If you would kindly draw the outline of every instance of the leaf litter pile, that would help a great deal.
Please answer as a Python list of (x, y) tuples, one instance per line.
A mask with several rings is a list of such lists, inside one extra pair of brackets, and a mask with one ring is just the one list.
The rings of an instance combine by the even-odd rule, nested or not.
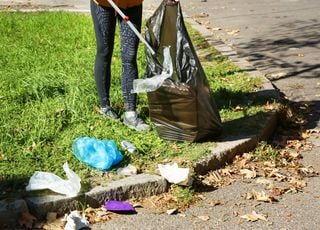
[[(249, 191), (241, 196), (246, 200), (254, 200), (269, 203), (278, 202), (284, 194), (302, 192), (303, 188), (307, 186), (307, 178), (316, 176), (320, 173), (315, 171), (312, 166), (306, 166), (301, 163), (302, 155), (302, 151), (311, 150), (313, 145), (308, 141), (308, 137), (315, 132), (319, 133), (319, 130), (308, 130), (304, 128), (307, 123), (306, 116), (310, 111), (310, 104), (287, 104), (287, 106), (280, 115), (280, 123), (269, 143), (261, 142), (254, 151), (236, 157), (232, 164), (228, 165), (224, 168), (209, 172), (207, 175), (200, 177), (203, 184), (219, 187), (230, 185), (237, 180), (246, 180), (263, 186), (265, 190), (259, 191)], [(252, 222), (262, 220), (267, 221), (266, 216), (257, 213), (254, 211), (239, 217)]]
[[(264, 189), (259, 191), (249, 191), (242, 195), (244, 200), (253, 200), (261, 202), (270, 203), (278, 202), (284, 194), (302, 192), (303, 188), (307, 186), (307, 178), (320, 175), (310, 166), (304, 166), (301, 162), (302, 157), (301, 152), (313, 148), (307, 139), (311, 133), (320, 131), (308, 130), (304, 129), (306, 122), (304, 114), (308, 112), (308, 105), (303, 105), (299, 104), (285, 109), (278, 128), (269, 143), (261, 142), (255, 150), (235, 157), (235, 160), (224, 168), (212, 171), (203, 176), (196, 176), (194, 188), (198, 187), (198, 192), (205, 191), (205, 188), (217, 188), (230, 185), (238, 180), (246, 180), (263, 186)], [(201, 193), (197, 193), (191, 188), (172, 185), (168, 192), (163, 194), (142, 199), (134, 199), (130, 201), (135, 208), (141, 208), (152, 210), (157, 213), (166, 213), (170, 215), (176, 214), (184, 216), (183, 211), (192, 204), (202, 199)], [(96, 209), (88, 207), (80, 212), (83, 217), (87, 219), (90, 224), (108, 221), (117, 218), (121, 218), (120, 214), (109, 212), (102, 207)], [(58, 219), (55, 213), (48, 213), (47, 219), (47, 223), (35, 224), (42, 229), (62, 229), (65, 224), (63, 219)], [(259, 220), (268, 221), (265, 215), (253, 211), (244, 215), (234, 214), (247, 221), (254, 222)], [(27, 215), (23, 215), (21, 221), (22, 225), (30, 227), (34, 221), (34, 217)], [(216, 201), (211, 204), (211, 206), (224, 205), (224, 202)], [(210, 220), (209, 216), (199, 216), (198, 218), (204, 221)]]

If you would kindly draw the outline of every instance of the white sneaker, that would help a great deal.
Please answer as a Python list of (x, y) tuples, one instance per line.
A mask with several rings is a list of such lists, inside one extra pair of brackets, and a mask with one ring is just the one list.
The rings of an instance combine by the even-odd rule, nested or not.
[(113, 110), (110, 106), (105, 106), (107, 107), (102, 107), (100, 110), (100, 114), (105, 115), (103, 116), (109, 117), (114, 119), (118, 119), (118, 116)]
[(138, 117), (138, 113), (134, 111), (129, 111), (131, 112), (125, 112), (124, 116), (123, 123), (128, 126), (128, 127), (137, 131), (146, 131), (150, 130), (150, 126), (145, 123), (142, 119)]

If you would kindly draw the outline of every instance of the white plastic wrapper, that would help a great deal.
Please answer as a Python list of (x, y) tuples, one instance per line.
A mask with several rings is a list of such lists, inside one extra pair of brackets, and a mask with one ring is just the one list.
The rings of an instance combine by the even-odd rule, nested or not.
[(89, 227), (89, 223), (84, 216), (83, 218), (78, 211), (72, 211), (66, 218), (67, 223), (66, 224), (64, 228), (64, 230), (80, 230), (80, 229)]
[(137, 149), (136, 148), (133, 144), (128, 141), (125, 140), (121, 142), (121, 146), (129, 152), (131, 153), (135, 153), (133, 152)]
[(165, 164), (167, 165), (158, 164), (158, 168), (160, 172), (160, 175), (163, 177), (170, 183), (182, 185), (186, 185), (184, 186), (190, 185), (191, 181), (190, 173), (190, 169), (188, 168), (179, 168), (176, 162), (172, 164)]
[(173, 67), (172, 60), (170, 54), (170, 47), (165, 47), (163, 52), (164, 56), (163, 65), (163, 70), (161, 74), (159, 75), (154, 76), (150, 78), (142, 79), (137, 79), (133, 81), (133, 89), (130, 93), (140, 93), (151, 92), (156, 90), (161, 87), (163, 83), (166, 79), (171, 77), (173, 73)]
[(63, 166), (63, 168), (65, 172), (68, 179), (69, 180), (65, 180), (56, 175), (52, 173), (46, 172), (36, 171), (31, 178), (30, 177), (29, 183), (26, 188), (27, 191), (47, 189), (49, 189), (57, 193), (63, 194), (67, 196), (68, 197), (72, 197), (76, 196), (79, 192), (81, 187), (80, 181), (81, 181), (80, 177), (73, 171), (69, 168), (67, 161)]

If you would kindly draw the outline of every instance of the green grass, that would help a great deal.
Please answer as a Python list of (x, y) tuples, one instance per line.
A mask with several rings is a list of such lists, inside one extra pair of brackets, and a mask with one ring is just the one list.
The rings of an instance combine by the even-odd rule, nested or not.
[[(89, 183), (92, 176), (101, 174), (95, 170), (79, 162), (73, 155), (71, 147), (74, 139), (83, 136), (115, 140), (125, 157), (122, 166), (130, 162), (144, 170), (153, 170), (157, 162), (170, 159), (180, 162), (188, 162), (198, 159), (202, 156), (208, 154), (208, 146), (213, 146), (213, 142), (197, 144), (167, 142), (159, 138), (154, 128), (150, 133), (140, 133), (130, 130), (119, 121), (111, 121), (100, 116), (95, 109), (98, 105), (95, 84), (93, 74), (93, 66), (95, 51), (95, 42), (91, 18), (87, 15), (60, 12), (16, 13), (0, 12), (0, 19), (0, 124), (0, 188), (9, 191), (16, 190), (25, 186), (34, 171), (48, 171), (63, 177), (62, 164), (67, 161), (71, 169), (75, 170), (81, 177), (85, 183)], [(228, 122), (251, 117), (263, 111), (261, 106), (264, 102), (257, 100), (252, 92), (259, 85), (259, 81), (249, 78), (237, 67), (210, 47), (197, 32), (189, 28), (191, 36), (197, 49), (207, 50), (212, 53), (209, 59), (201, 60), (212, 89), (224, 122)], [(118, 38), (116, 40), (112, 68), (112, 78), (111, 95), (113, 107), (121, 113), (123, 112), (123, 102), (120, 84), (121, 67)], [(130, 140), (138, 149), (137, 154), (129, 154), (120, 148), (121, 140)], [(138, 109), (143, 117), (148, 119), (147, 100), (146, 95), (140, 94)], [(143, 75), (146, 63), (143, 46), (139, 45), (138, 64), (141, 76)], [(234, 110), (239, 105), (245, 109), (240, 111)]]

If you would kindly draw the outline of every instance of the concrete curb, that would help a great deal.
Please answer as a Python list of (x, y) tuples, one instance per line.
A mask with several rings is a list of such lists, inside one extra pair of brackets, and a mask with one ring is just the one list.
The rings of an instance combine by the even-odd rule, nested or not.
[(131, 176), (123, 179), (111, 182), (105, 187), (98, 186), (83, 194), (81, 194), (76, 197), (68, 198), (62, 195), (54, 195), (39, 197), (25, 198), (30, 211), (39, 219), (45, 219), (47, 212), (57, 212), (60, 216), (72, 210), (89, 205), (94, 208), (101, 206), (106, 200), (125, 200), (131, 198), (140, 198), (155, 195), (166, 192), (168, 188), (168, 182), (163, 178), (157, 175), (141, 174)]
[[(88, 204), (94, 207), (101, 206), (105, 200), (112, 199), (123, 200), (135, 197), (137, 198), (159, 194), (167, 191), (168, 185), (164, 178), (159, 176), (143, 174), (129, 177), (116, 181), (112, 182), (106, 187), (97, 187), (86, 193), (73, 198), (68, 198), (59, 195), (39, 197), (34, 197), (25, 199), (29, 209), (37, 218), (41, 219), (45, 218), (47, 212), (55, 212), (62, 214), (79, 207), (84, 204)], [(219, 141), (216, 146), (211, 148), (212, 155), (194, 163), (194, 171), (198, 174), (204, 174), (208, 171), (223, 167), (226, 163), (230, 161), (237, 155), (241, 154), (254, 148), (260, 140), (265, 140), (271, 135), (275, 128), (277, 123), (277, 116), (276, 112), (271, 112), (266, 120), (262, 121), (261, 125), (255, 134), (248, 136), (244, 136), (234, 137), (233, 140), (226, 138)], [(197, 23), (189, 17), (185, 15), (185, 21), (202, 34), (212, 46), (222, 53), (222, 55), (226, 56), (242, 69), (248, 72), (249, 76), (256, 77), (256, 76), (265, 77), (243, 58), (240, 58), (232, 48), (222, 42), (215, 39), (210, 31), (203, 26)], [(277, 92), (266, 78), (263, 88), (256, 94), (262, 94), (269, 97), (278, 98)], [(85, 13), (90, 13), (86, 9), (65, 8), (53, 9), (56, 10), (62, 10)], [(19, 210), (15, 209), (11, 216), (12, 218), (16, 218)], [(42, 9), (24, 10), (26, 12), (38, 11)], [(25, 205), (19, 205), (24, 209)], [(11, 219), (8, 216), (7, 220)]]

